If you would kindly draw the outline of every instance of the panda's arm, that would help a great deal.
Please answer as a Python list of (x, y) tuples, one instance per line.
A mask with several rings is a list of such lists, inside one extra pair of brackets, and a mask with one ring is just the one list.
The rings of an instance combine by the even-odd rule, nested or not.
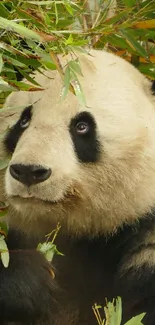
[(117, 294), (122, 297), (123, 306), (123, 310), (126, 317), (125, 321), (134, 316), (144, 312), (146, 313), (143, 322), (144, 325), (155, 325), (155, 245), (151, 243), (145, 246), (145, 245), (126, 256), (126, 258), (122, 260), (121, 264), (119, 266), (119, 270), (115, 279), (116, 290)]
[(51, 268), (50, 264), (46, 260), (43, 255), (42, 255), (34, 249), (28, 248), (26, 251), (23, 240), (24, 235), (14, 231), (9, 231), (9, 234), (7, 242), (10, 255), (10, 262), (8, 268), (4, 268), (0, 260), (0, 323), (2, 324), (10, 321), (15, 322), (24, 322), (33, 324), (37, 319), (45, 319), (50, 321), (53, 307), (55, 303), (54, 298), (54, 293), (56, 289), (56, 284), (52, 277)]

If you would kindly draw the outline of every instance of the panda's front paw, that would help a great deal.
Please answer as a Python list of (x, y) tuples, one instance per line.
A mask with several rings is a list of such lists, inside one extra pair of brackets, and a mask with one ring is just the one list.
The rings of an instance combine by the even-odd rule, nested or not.
[(56, 289), (56, 285), (53, 279), (51, 271), (51, 266), (39, 252), (33, 251), (20, 251), (10, 251), (10, 263), (7, 269), (0, 263), (0, 318), (1, 322), (5, 321), (20, 322), (25, 322), (29, 323), (34, 322), (38, 319), (48, 319), (52, 312), (52, 308), (54, 301), (53, 296)]

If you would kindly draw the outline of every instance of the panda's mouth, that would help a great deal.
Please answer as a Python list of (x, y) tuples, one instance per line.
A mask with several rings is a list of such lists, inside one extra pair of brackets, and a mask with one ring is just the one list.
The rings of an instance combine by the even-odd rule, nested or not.
[(30, 204), (35, 204), (39, 203), (51, 205), (55, 206), (56, 205), (65, 203), (67, 201), (74, 200), (80, 197), (77, 195), (77, 191), (72, 190), (68, 191), (62, 196), (58, 199), (54, 200), (48, 200), (47, 198), (41, 197), (41, 198), (29, 193), (30, 194), (20, 195), (13, 195), (9, 197), (10, 202), (25, 204), (27, 203)]
[(12, 201), (18, 201), (16, 200), (20, 201), (18, 200), (25, 202), (25, 203), (27, 202), (31, 203), (29, 202), (42, 202), (46, 203), (55, 204), (60, 203), (58, 202), (63, 201), (63, 199), (55, 201), (48, 200), (43, 198), (38, 198), (34, 196), (28, 196), (14, 195), (16, 196), (11, 196), (10, 199)]

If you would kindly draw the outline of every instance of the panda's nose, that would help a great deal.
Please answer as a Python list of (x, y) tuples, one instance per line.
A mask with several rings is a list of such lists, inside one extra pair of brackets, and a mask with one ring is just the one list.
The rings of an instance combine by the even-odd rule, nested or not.
[(49, 178), (51, 174), (51, 168), (47, 169), (42, 166), (32, 165), (14, 164), (13, 163), (10, 167), (10, 173), (13, 178), (22, 183), (28, 186), (36, 184), (43, 182)]

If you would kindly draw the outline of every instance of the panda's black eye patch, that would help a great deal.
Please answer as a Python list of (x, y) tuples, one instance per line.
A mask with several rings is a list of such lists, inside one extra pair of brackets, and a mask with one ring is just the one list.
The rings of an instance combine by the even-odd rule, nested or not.
[(9, 153), (13, 153), (17, 144), (18, 141), (21, 136), (25, 130), (29, 125), (31, 120), (32, 114), (32, 106), (27, 106), (29, 107), (25, 108), (16, 124), (12, 127), (11, 127), (6, 136), (4, 140), (4, 145), (6, 149)]
[(82, 162), (95, 162), (98, 160), (99, 156), (100, 148), (99, 141), (97, 138), (96, 122), (92, 115), (88, 112), (81, 112), (72, 119), (69, 128), (72, 139), (78, 159)]

